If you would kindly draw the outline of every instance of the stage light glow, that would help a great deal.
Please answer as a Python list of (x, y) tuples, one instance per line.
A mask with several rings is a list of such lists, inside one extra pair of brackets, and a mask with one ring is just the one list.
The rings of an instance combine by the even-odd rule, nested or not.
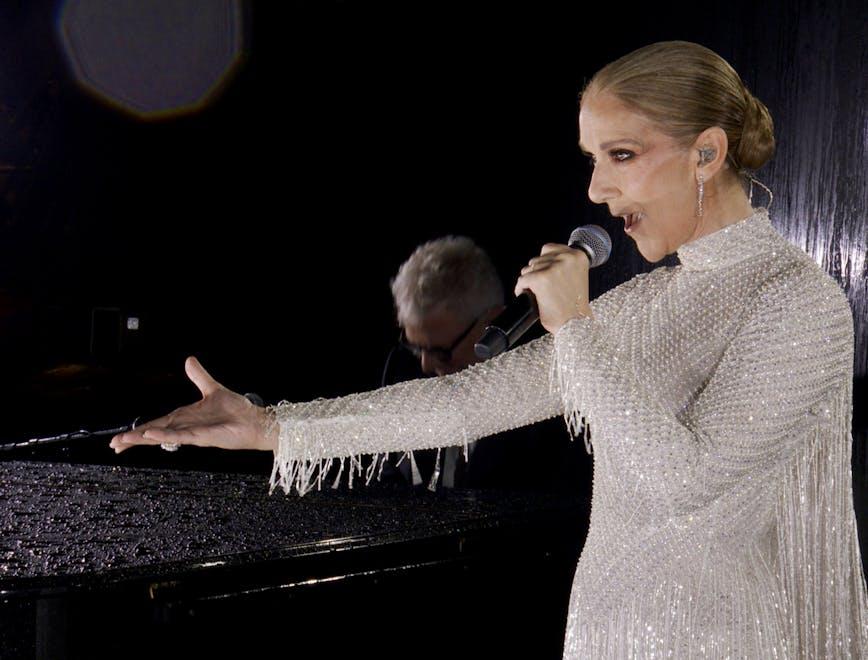
[(79, 83), (103, 101), (144, 119), (164, 118), (196, 111), (210, 102), (224, 87), (238, 67), (243, 54), (243, 30), (240, 0), (198, 0), (191, 2), (166, 0), (66, 0), (58, 15), (58, 34), (69, 65)]

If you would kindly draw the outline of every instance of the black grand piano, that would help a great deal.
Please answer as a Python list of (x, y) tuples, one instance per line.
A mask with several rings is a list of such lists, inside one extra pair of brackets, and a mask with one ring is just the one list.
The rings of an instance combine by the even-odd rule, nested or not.
[(586, 527), (587, 507), (578, 496), (459, 490), (417, 493), (384, 485), (323, 490), (300, 497), (267, 492), (266, 479), (258, 475), (29, 461), (5, 461), (0, 469), (0, 658), (272, 657), (373, 658), (560, 658), (570, 583)]

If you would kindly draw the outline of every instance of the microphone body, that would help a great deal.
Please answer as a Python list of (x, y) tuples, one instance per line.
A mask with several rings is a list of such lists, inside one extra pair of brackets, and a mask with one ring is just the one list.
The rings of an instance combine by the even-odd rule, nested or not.
[[(474, 346), (475, 355), (482, 359), (491, 358), (510, 348), (540, 318), (535, 298), (532, 293), (526, 291), (518, 296), (494, 319)], [(606, 262), (611, 252), (611, 239), (603, 228), (596, 225), (585, 225), (572, 231), (568, 245), (574, 249), (581, 249), (589, 257), (590, 267), (595, 267)]]

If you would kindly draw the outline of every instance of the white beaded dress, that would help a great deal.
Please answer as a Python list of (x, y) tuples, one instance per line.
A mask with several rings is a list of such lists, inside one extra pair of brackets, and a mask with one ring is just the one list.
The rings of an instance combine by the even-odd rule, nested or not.
[[(271, 486), (303, 493), (319, 486), (333, 459), (345, 464), (350, 477), (374, 478), (386, 452), (460, 445), (481, 437), (563, 413), (574, 430), (587, 423), (593, 444), (594, 478), (590, 527), (572, 585), (564, 649), (564, 658), (860, 658), (868, 647), (868, 604), (859, 551), (851, 490), (852, 316), (842, 289), (803, 252), (780, 238), (762, 209), (749, 218), (681, 247), (677, 267), (662, 267), (611, 290), (592, 303), (593, 318), (573, 319), (557, 332), (454, 375), (410, 382), (330, 400), (280, 404), (271, 409), (281, 429)], [(373, 453), (376, 459), (361, 476), (360, 455)]]

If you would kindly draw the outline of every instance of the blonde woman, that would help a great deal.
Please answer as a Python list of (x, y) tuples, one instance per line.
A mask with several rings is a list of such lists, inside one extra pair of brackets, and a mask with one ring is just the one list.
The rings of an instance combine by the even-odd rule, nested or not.
[(331, 462), (361, 455), (463, 444), (481, 436), (563, 413), (576, 432), (585, 423), (592, 429), (595, 466), (591, 524), (572, 587), (564, 653), (566, 658), (861, 658), (866, 646), (866, 598), (852, 505), (850, 463), (853, 340), (852, 315), (842, 291), (809, 257), (776, 234), (765, 210), (751, 207), (751, 172), (769, 160), (775, 146), (770, 115), (723, 59), (695, 43), (667, 42), (644, 47), (602, 68), (583, 91), (579, 114), (580, 146), (595, 163), (588, 196), (624, 220), (624, 229), (650, 262), (677, 252), (681, 265), (639, 276), (590, 303), (588, 299), (588, 262), (582, 252), (550, 244), (522, 270), (514, 291), (533, 290), (548, 336), (460, 373), (330, 400), (280, 404), (263, 412), (215, 382), (193, 358), (186, 367), (204, 399), (111, 441), (117, 452), (136, 444), (203, 444), (274, 451), (272, 486), (303, 493), (315, 487)]

